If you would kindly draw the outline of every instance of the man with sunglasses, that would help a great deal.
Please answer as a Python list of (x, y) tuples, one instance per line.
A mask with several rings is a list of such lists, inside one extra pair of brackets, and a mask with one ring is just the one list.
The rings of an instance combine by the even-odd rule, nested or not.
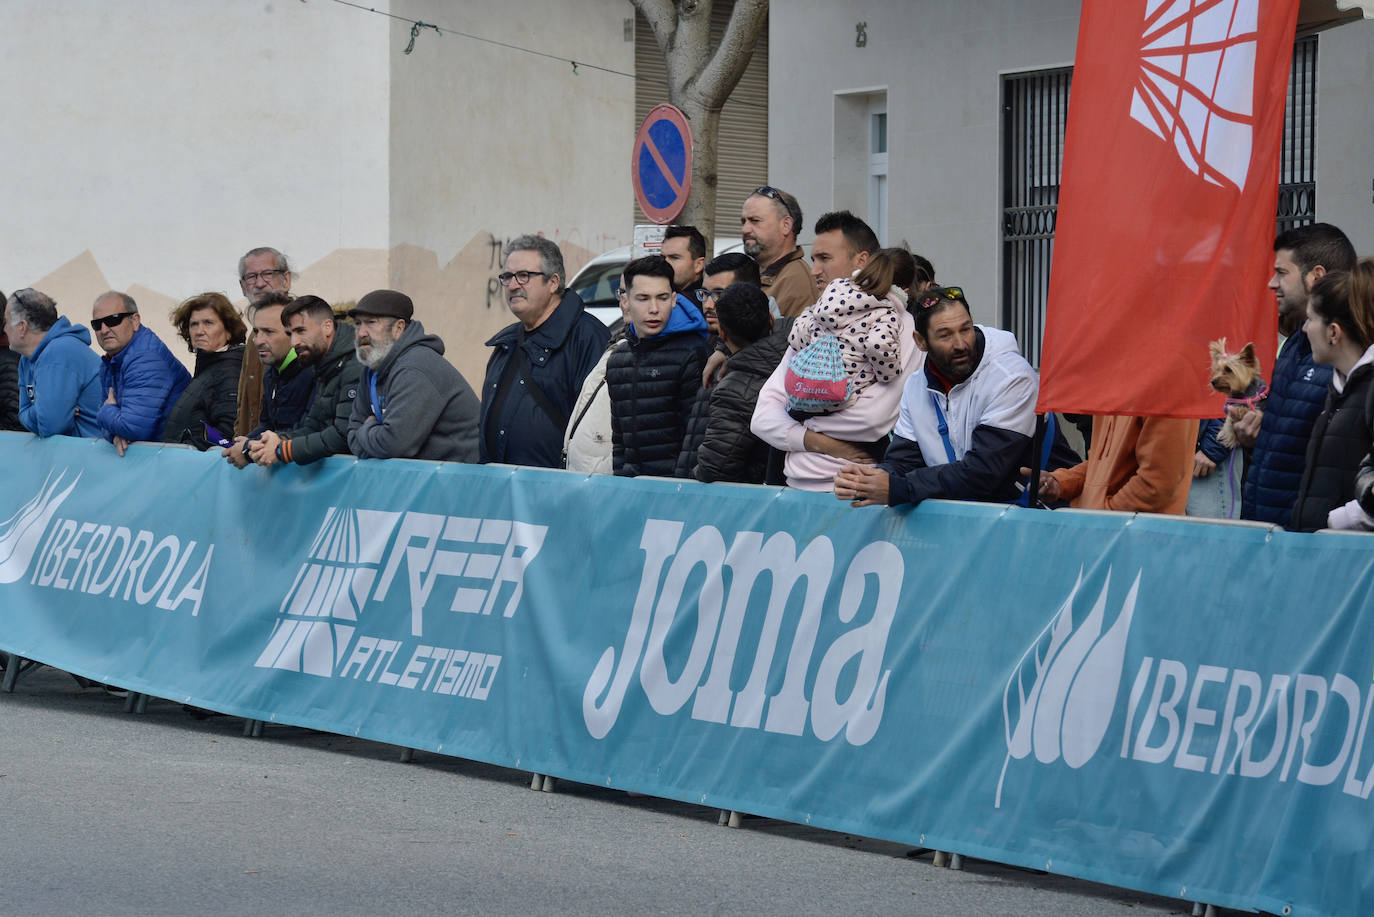
[(122, 457), (129, 443), (136, 441), (160, 441), (168, 413), (191, 380), (190, 373), (152, 331), (142, 325), (136, 302), (126, 294), (110, 291), (97, 297), (93, 305), (91, 324), (98, 344), (103, 351), (101, 385), (107, 395), (97, 417), (103, 435), (114, 444), (118, 454)]
[(761, 287), (777, 301), (782, 317), (794, 317), (817, 299), (815, 285), (801, 247), (797, 243), (797, 236), (802, 226), (802, 211), (795, 197), (784, 191), (766, 185), (758, 188), (746, 198), (741, 210), (741, 233), (745, 252), (756, 259), (761, 269)]
[(42, 292), (25, 288), (9, 296), (4, 313), (4, 330), (14, 351), (18, 354), (18, 415), (23, 427), (40, 436), (62, 435), (92, 437), (102, 436), (97, 418), (102, 396), (100, 380), (101, 362), (91, 349), (89, 332), (84, 326), (72, 324), (67, 317), (58, 315), (55, 302)]
[(506, 245), (503, 271), (497, 278), (504, 288), (507, 305), (516, 320), (485, 343), (492, 348), (483, 382), (480, 445), (480, 461), (550, 468), (562, 468), (564, 435), (584, 381), (605, 351), (610, 338), (609, 330), (585, 308), (578, 294), (564, 286), (566, 274), (561, 250), (550, 239), (524, 234)]
[(935, 498), (1005, 502), (1016, 498), (1018, 470), (1028, 461), (1035, 427), (1039, 377), (1019, 352), (1015, 336), (1003, 330), (975, 324), (961, 287), (941, 287), (927, 291), (914, 301), (915, 343), (926, 355), (923, 371), (913, 373), (905, 382), (897, 424), (883, 461), (876, 466), (848, 465), (835, 476), (834, 495), (856, 506), (909, 504)]

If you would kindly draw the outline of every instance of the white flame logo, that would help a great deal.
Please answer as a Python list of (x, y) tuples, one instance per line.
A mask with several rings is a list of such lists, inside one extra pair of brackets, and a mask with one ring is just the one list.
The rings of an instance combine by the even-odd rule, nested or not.
[(1037, 760), (1045, 765), (1061, 758), (1072, 769), (1080, 768), (1096, 753), (1111, 721), (1120, 684), (1126, 642), (1134, 611), (1141, 576), (1138, 572), (1116, 621), (1106, 634), (1102, 634), (1111, 570), (1090, 613), (1075, 629), (1072, 619), (1073, 604), (1082, 583), (1082, 570), (1060, 610), (1021, 657), (1004, 690), (1003, 710), (1008, 752), (997, 787), (994, 807), (1000, 807), (1002, 788), (1010, 760), (1024, 758), (1033, 751)]
[(1258, 0), (1148, 0), (1140, 52), (1140, 71), (1133, 93), (1130, 112), (1132, 118), (1172, 145), (1183, 164), (1209, 183), (1243, 189), (1250, 166), (1254, 118), (1253, 95), (1258, 33)]
[(51, 518), (79, 481), (81, 473), (60, 493), (56, 493), (66, 474), (65, 468), (61, 473), (50, 473), (36, 496), (0, 526), (0, 584), (13, 583), (23, 578)]

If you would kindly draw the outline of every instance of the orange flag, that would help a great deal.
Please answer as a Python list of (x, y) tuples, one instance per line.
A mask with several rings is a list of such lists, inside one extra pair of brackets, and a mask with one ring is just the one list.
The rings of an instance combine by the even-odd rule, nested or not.
[(1225, 336), (1237, 349), (1250, 340), (1266, 353), (1277, 335), (1276, 306), (1265, 286), (1272, 270), (1281, 132), (1299, 0), (1083, 0), (1070, 106), (1037, 410), (1198, 418), (1222, 416), (1223, 398), (1209, 388), (1208, 341)]

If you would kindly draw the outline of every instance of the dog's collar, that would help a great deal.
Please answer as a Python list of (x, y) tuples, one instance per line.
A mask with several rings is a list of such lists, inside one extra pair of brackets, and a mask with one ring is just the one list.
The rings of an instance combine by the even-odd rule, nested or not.
[(1254, 409), (1258, 403), (1266, 399), (1268, 392), (1267, 385), (1261, 382), (1256, 392), (1246, 397), (1228, 397), (1225, 402), (1225, 407), (1238, 406), (1244, 406)]

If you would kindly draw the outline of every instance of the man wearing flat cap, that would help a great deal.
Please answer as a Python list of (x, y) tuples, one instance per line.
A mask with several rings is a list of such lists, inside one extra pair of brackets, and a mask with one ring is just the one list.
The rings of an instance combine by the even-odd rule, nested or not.
[(348, 442), (351, 453), (361, 458), (407, 458), (475, 463), (478, 459), (477, 433), (480, 408), (476, 395), (461, 374), (443, 356), (445, 346), (439, 337), (425, 332), (420, 322), (413, 320), (413, 303), (407, 295), (393, 290), (376, 290), (362, 297), (349, 313), (356, 323), (355, 351), (364, 368), (349, 423)]

